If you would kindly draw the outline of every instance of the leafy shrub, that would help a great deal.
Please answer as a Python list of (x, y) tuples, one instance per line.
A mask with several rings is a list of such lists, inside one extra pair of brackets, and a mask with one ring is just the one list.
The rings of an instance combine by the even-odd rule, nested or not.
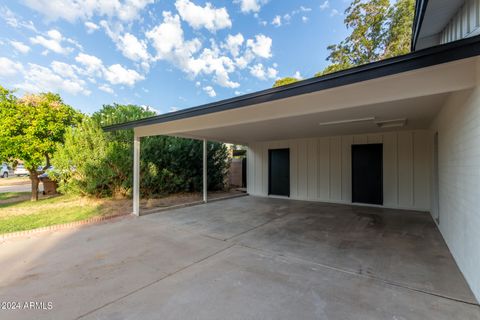
[[(59, 147), (52, 161), (55, 167), (60, 174), (58, 178), (61, 191), (67, 193), (76, 193), (100, 197), (105, 196), (127, 196), (131, 194), (133, 178), (133, 130), (128, 130), (106, 133), (101, 129), (101, 125), (133, 120), (153, 114), (137, 106), (129, 106), (115, 105), (105, 107), (100, 111), (87, 118), (76, 128), (69, 129), (65, 136), (65, 143)], [(182, 192), (194, 192), (202, 190), (202, 155), (203, 146), (201, 141), (166, 136), (142, 137), (141, 146), (141, 181), (140, 188), (142, 195), (146, 196)], [(220, 143), (208, 143), (208, 160), (207, 164), (208, 176), (208, 190), (223, 190), (228, 167), (228, 154), (226, 146)]]

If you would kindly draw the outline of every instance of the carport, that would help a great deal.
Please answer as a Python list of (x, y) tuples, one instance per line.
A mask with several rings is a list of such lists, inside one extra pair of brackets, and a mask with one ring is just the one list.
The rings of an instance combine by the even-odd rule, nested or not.
[[(430, 212), (473, 292), (480, 297), (480, 253), (478, 247), (480, 220), (478, 213), (479, 198), (478, 169), (478, 124), (471, 119), (480, 119), (479, 62), (480, 44), (477, 36), (386, 60), (281, 87), (124, 124), (110, 126), (105, 130), (134, 129), (135, 135), (134, 164), (134, 213), (139, 215), (139, 149), (141, 137), (156, 135), (166, 135), (204, 140), (231, 143), (247, 146), (247, 187), (249, 195), (329, 203)], [(204, 182), (208, 174), (204, 167)], [(204, 202), (208, 198), (204, 189)]]

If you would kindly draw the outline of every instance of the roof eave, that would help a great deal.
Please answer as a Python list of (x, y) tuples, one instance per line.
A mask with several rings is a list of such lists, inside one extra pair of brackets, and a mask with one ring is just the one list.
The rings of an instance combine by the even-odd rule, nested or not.
[(412, 52), (416, 50), (416, 47), (418, 39), (423, 22), (425, 14), (429, 0), (417, 0), (416, 3), (415, 8), (414, 21), (413, 19), (412, 31), (411, 50)]
[(215, 102), (161, 115), (103, 127), (105, 131), (121, 130), (167, 122), (223, 111), (249, 106), (328, 89), (378, 78), (449, 62), (480, 55), (480, 36), (469, 38), (420, 50), (404, 55), (364, 65), (318, 77), (308, 79), (280, 87), (268, 89), (245, 95)]

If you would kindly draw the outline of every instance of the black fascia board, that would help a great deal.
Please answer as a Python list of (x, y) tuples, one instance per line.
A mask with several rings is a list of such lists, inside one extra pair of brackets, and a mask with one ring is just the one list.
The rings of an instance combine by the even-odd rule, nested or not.
[(379, 61), (318, 77), (311, 78), (287, 85), (260, 91), (242, 96), (231, 98), (178, 111), (133, 121), (103, 127), (104, 131), (112, 131), (128, 129), (162, 123), (240, 108), (315, 92), (365, 81), (450, 62), (480, 55), (480, 35), (424, 49), (404, 55)]
[(423, 22), (428, 4), (429, 0), (417, 0), (416, 2), (415, 9), (414, 18), (412, 26), (412, 34), (411, 47), (411, 51), (415, 51), (416, 46)]

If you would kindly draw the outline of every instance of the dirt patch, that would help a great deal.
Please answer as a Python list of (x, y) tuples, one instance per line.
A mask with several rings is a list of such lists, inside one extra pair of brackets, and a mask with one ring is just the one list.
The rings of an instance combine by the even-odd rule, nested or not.
[[(45, 210), (62, 210), (63, 208), (76, 206), (81, 207), (100, 207), (101, 216), (107, 217), (114, 215), (126, 215), (132, 213), (132, 199), (125, 198), (123, 199), (100, 199), (85, 197), (61, 196), (47, 196), (39, 194), (38, 208)], [(201, 201), (203, 197), (201, 193), (182, 193), (162, 197), (146, 199), (141, 199), (141, 210), (149, 210), (157, 208), (162, 208)], [(5, 206), (0, 207), (0, 217), (19, 215), (26, 215), (34, 213), (36, 208), (35, 203), (30, 202), (30, 193), (22, 194), (16, 197), (0, 201), (0, 204)], [(241, 191), (231, 190), (233, 191), (209, 192), (208, 197), (212, 199), (220, 198), (242, 193)]]
[[(203, 200), (203, 193), (181, 193), (158, 198), (142, 199), (140, 202), (140, 208), (149, 210), (156, 208), (162, 208), (201, 201)], [(233, 189), (229, 191), (224, 191), (208, 192), (208, 199), (216, 199), (244, 193)]]

